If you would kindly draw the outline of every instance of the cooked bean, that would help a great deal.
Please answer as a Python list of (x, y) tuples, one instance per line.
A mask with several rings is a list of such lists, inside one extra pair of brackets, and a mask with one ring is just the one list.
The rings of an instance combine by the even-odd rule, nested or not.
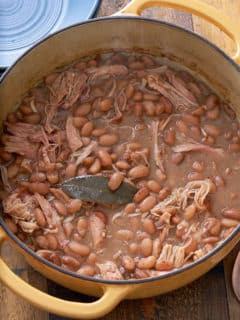
[(46, 235), (46, 236), (48, 243), (48, 248), (51, 250), (57, 250), (58, 246), (58, 242), (56, 236), (53, 234), (50, 233)]
[(85, 117), (73, 117), (73, 123), (75, 127), (79, 129), (83, 127), (88, 121), (89, 120)]
[(215, 176), (214, 181), (217, 187), (222, 187), (226, 184), (225, 183), (224, 179), (220, 176)]
[(137, 70), (145, 68), (144, 67), (144, 63), (139, 61), (135, 61), (130, 63), (129, 63), (128, 67), (131, 69)]
[(135, 115), (137, 118), (141, 118), (143, 114), (143, 107), (142, 103), (137, 103), (134, 105), (134, 109)]
[(213, 237), (209, 237), (202, 239), (202, 243), (206, 244), (207, 243), (211, 243), (209, 244), (216, 243), (219, 241), (219, 237), (217, 237), (211, 236)]
[(42, 235), (40, 235), (36, 237), (35, 240), (38, 246), (43, 249), (48, 249), (48, 241), (46, 237)]
[(143, 99), (145, 100), (152, 101), (158, 101), (159, 99), (159, 95), (150, 93), (144, 93)]
[(125, 161), (123, 160), (118, 161), (116, 163), (116, 167), (121, 170), (128, 170), (130, 169), (130, 165)]
[(124, 179), (124, 178), (123, 174), (119, 172), (116, 172), (112, 174), (108, 182), (108, 188), (112, 191), (113, 191), (117, 190), (120, 186)]
[(206, 115), (207, 119), (212, 120), (216, 120), (218, 117), (220, 113), (220, 111), (218, 107), (214, 107), (214, 108), (206, 112)]
[(170, 188), (166, 187), (164, 187), (164, 188), (160, 190), (159, 195), (159, 199), (162, 200), (166, 199), (171, 193), (171, 192)]
[(163, 104), (159, 103), (156, 103), (155, 106), (155, 113), (157, 116), (160, 115), (165, 112), (165, 108)]
[(217, 96), (213, 94), (212, 94), (208, 96), (205, 103), (208, 109), (208, 110), (212, 110), (214, 107), (218, 106), (219, 101)]
[(76, 259), (70, 256), (62, 256), (62, 260), (63, 264), (64, 264), (71, 269), (76, 271), (80, 266), (80, 262)]
[(143, 95), (141, 91), (135, 91), (132, 98), (134, 101), (139, 102), (143, 100)]
[(84, 265), (82, 266), (76, 271), (77, 273), (82, 275), (87, 276), (93, 277), (95, 273), (95, 268), (92, 266), (88, 265)]
[(77, 117), (80, 117), (88, 115), (90, 112), (92, 107), (90, 103), (84, 103), (80, 105), (76, 108), (74, 115)]
[(200, 122), (200, 121), (199, 117), (189, 114), (184, 114), (183, 116), (182, 114), (182, 119), (184, 122), (185, 123), (188, 125), (193, 124), (191, 125), (199, 126)]
[(69, 238), (70, 238), (72, 233), (74, 229), (73, 224), (70, 222), (64, 222), (63, 224), (63, 228), (65, 233), (68, 239)]
[(148, 238), (144, 238), (141, 242), (140, 244), (140, 248), (141, 252), (144, 257), (150, 256), (152, 253), (153, 246), (153, 242), (152, 239)]
[(194, 110), (193, 109), (192, 115), (199, 117), (204, 115), (206, 111), (203, 106), (201, 106), (199, 107)]
[(107, 99), (103, 99), (99, 104), (99, 109), (103, 112), (109, 111), (113, 106), (113, 99), (111, 98), (105, 98)]
[(49, 192), (49, 188), (47, 184), (39, 182), (32, 182), (34, 183), (29, 183), (28, 188), (29, 191), (33, 193), (38, 193), (44, 195), (45, 195)]
[(35, 208), (34, 210), (34, 214), (36, 221), (39, 226), (43, 228), (44, 227), (46, 226), (46, 220), (44, 215), (41, 209), (39, 208)]
[(164, 141), (167, 145), (172, 146), (175, 144), (176, 138), (176, 134), (174, 128), (169, 128), (169, 129), (164, 131), (164, 133), (163, 137)]
[(65, 174), (67, 178), (71, 178), (75, 176), (76, 176), (77, 170), (77, 164), (75, 163), (71, 163), (67, 165), (66, 169)]
[(133, 239), (134, 238), (134, 234), (131, 230), (125, 229), (121, 229), (119, 230), (118, 230), (116, 234), (117, 238), (123, 240), (128, 241)]
[(138, 252), (139, 248), (138, 244), (134, 242), (132, 243), (130, 243), (129, 246), (129, 252), (133, 254), (136, 254)]
[(134, 197), (134, 201), (138, 203), (140, 202), (149, 195), (149, 189), (145, 187), (140, 188), (135, 194)]
[(110, 134), (105, 134), (101, 136), (100, 136), (99, 140), (99, 144), (102, 146), (111, 146), (117, 143), (119, 139), (118, 135), (113, 133), (112, 134), (108, 133)]
[(125, 206), (124, 211), (124, 213), (129, 214), (134, 212), (136, 208), (136, 207), (135, 203), (129, 203)]
[(238, 220), (240, 221), (240, 209), (234, 208), (227, 208), (222, 210), (222, 215), (227, 218), (231, 219)]
[(204, 179), (203, 178), (203, 177), (202, 173), (198, 172), (190, 172), (189, 174), (188, 172), (187, 178), (189, 181), (200, 180)]
[(100, 149), (97, 153), (98, 156), (100, 160), (102, 167), (106, 168), (107, 167), (111, 167), (112, 165), (112, 159), (109, 153), (104, 149)]
[(193, 204), (191, 205), (190, 205), (187, 207), (186, 208), (184, 211), (183, 215), (185, 220), (188, 220), (186, 221), (193, 219), (195, 215), (197, 210), (195, 205)]
[(149, 257), (141, 258), (140, 258), (137, 264), (137, 267), (140, 269), (150, 269), (154, 267), (156, 262), (156, 257), (152, 256), (147, 256)]
[(47, 178), (45, 173), (43, 172), (37, 172), (33, 173), (30, 177), (30, 181), (33, 182), (45, 182)]
[(41, 122), (42, 118), (41, 114), (37, 112), (35, 112), (24, 116), (23, 119), (24, 122), (31, 124), (39, 124)]
[(173, 163), (177, 165), (181, 163), (184, 159), (184, 153), (178, 152), (179, 153), (172, 152), (171, 157)]
[(236, 227), (239, 223), (239, 221), (237, 220), (226, 218), (222, 218), (221, 221), (221, 225), (226, 228)]
[(143, 146), (139, 143), (137, 142), (130, 142), (126, 144), (126, 148), (128, 151), (128, 149), (132, 151), (140, 150), (142, 147)]
[(146, 218), (142, 221), (143, 229), (144, 231), (150, 234), (154, 234), (156, 231), (156, 227), (154, 221), (150, 218)]
[(166, 180), (167, 178), (166, 174), (161, 171), (163, 170), (157, 169), (155, 172), (157, 178), (162, 182)]
[(66, 206), (60, 201), (55, 199), (55, 201), (54, 199), (51, 203), (53, 206), (61, 216), (67, 216), (68, 213), (67, 210)]
[(107, 130), (105, 129), (107, 128), (103, 128), (99, 127), (101, 128), (97, 128), (92, 131), (92, 136), (96, 137), (100, 137), (101, 135), (105, 134)]
[(18, 231), (18, 227), (17, 226), (12, 219), (8, 218), (5, 218), (5, 222), (8, 227), (12, 233), (13, 232), (15, 235)]
[(212, 124), (205, 124), (203, 127), (204, 131), (209, 135), (214, 137), (218, 137), (220, 135), (221, 131), (216, 125)]
[(139, 165), (134, 167), (128, 172), (129, 177), (133, 178), (131, 179), (136, 179), (148, 176), (149, 172), (149, 168), (147, 166), (143, 165)]
[(48, 172), (46, 176), (47, 176), (47, 180), (50, 182), (48, 183), (55, 184), (59, 182), (59, 178), (58, 171), (54, 171), (52, 172)]
[(73, 214), (77, 212), (81, 209), (82, 205), (82, 201), (79, 199), (70, 199), (67, 204), (67, 210), (69, 214)]
[(81, 130), (81, 135), (84, 137), (89, 137), (91, 134), (93, 130), (94, 126), (92, 121), (88, 121), (88, 122), (84, 124)]
[(70, 241), (68, 244), (69, 249), (75, 253), (78, 254), (83, 257), (84, 256), (88, 256), (90, 252), (90, 249), (87, 245), (81, 244), (75, 241)]
[(153, 102), (151, 101), (144, 101), (143, 103), (143, 107), (144, 111), (146, 114), (146, 115), (150, 116), (154, 116), (155, 114), (155, 106)]
[(98, 158), (96, 159), (95, 160), (89, 169), (89, 173), (91, 174), (95, 174), (99, 172), (101, 169), (101, 163), (99, 159)]
[(126, 256), (126, 255), (122, 257), (121, 262), (121, 263), (125, 270), (129, 271), (133, 271), (135, 268), (135, 262), (133, 258), (129, 256)]
[(97, 258), (97, 257), (96, 253), (91, 252), (87, 258), (86, 262), (87, 260), (87, 264), (88, 263), (92, 265), (95, 265)]
[(239, 152), (240, 150), (240, 144), (234, 143), (230, 144), (229, 145), (229, 151), (232, 152)]
[(130, 83), (127, 85), (126, 91), (125, 89), (125, 94), (127, 99), (131, 99), (133, 97), (134, 93), (135, 90), (133, 85)]
[(186, 123), (182, 120), (178, 120), (177, 122), (176, 120), (176, 126), (181, 133), (187, 134), (188, 130), (188, 127)]
[(88, 221), (86, 217), (79, 217), (77, 224), (77, 230), (80, 236), (83, 237), (86, 235), (88, 226)]
[(151, 196), (149, 196), (142, 201), (139, 206), (141, 212), (146, 212), (150, 210), (157, 204), (157, 200), (155, 196), (149, 195)]
[(147, 183), (147, 187), (153, 192), (158, 193), (161, 189), (162, 188), (159, 183), (154, 180), (149, 180)]
[(86, 157), (82, 162), (82, 166), (83, 165), (87, 167), (90, 167), (93, 163), (95, 160), (96, 159), (92, 156), (88, 156), (90, 157)]
[(192, 237), (191, 236), (189, 237), (188, 238), (185, 244), (184, 243), (184, 248), (185, 254), (186, 256), (193, 252), (197, 249), (198, 245), (197, 240)]

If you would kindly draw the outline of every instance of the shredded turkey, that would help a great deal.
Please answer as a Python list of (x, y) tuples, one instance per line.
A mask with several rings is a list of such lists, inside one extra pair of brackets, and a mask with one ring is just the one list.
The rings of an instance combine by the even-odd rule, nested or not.
[(66, 122), (66, 133), (68, 144), (71, 150), (74, 152), (79, 149), (83, 146), (83, 144), (79, 131), (74, 125), (73, 121), (73, 117), (69, 116)]
[(170, 270), (174, 268), (180, 268), (184, 263), (184, 247), (178, 246), (174, 246), (170, 244), (165, 244), (163, 247), (159, 257), (156, 262), (156, 270), (161, 271), (166, 271)]
[(121, 280), (123, 279), (122, 275), (119, 270), (117, 266), (114, 262), (110, 261), (107, 261), (103, 263), (97, 263), (97, 267), (99, 268), (101, 277), (104, 279), (113, 280)]
[(165, 170), (164, 166), (163, 157), (164, 152), (163, 151), (163, 147), (159, 147), (158, 140), (158, 132), (159, 122), (157, 119), (156, 121), (152, 121), (150, 125), (150, 130), (152, 131), (153, 141), (154, 147), (153, 145), (153, 150), (154, 160), (156, 164), (156, 166), (160, 169), (163, 174), (165, 174)]

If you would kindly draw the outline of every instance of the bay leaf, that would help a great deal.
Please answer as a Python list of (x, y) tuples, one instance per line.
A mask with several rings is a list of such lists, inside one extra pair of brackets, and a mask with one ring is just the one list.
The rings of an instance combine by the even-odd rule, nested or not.
[(100, 203), (107, 204), (124, 204), (132, 202), (134, 194), (137, 192), (137, 188), (129, 183), (122, 182), (119, 188), (115, 191), (111, 191), (108, 187), (108, 183), (109, 179), (103, 176), (85, 175), (87, 176), (80, 176), (69, 179), (64, 181), (61, 185), (62, 190), (71, 197), (83, 200), (83, 201)]

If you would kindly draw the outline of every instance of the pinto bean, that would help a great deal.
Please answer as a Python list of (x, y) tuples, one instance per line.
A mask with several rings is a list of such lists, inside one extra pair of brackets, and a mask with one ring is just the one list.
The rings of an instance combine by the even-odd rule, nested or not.
[(37, 172), (33, 173), (30, 177), (30, 181), (33, 182), (45, 182), (47, 178), (46, 179), (46, 174), (43, 172)]
[(229, 144), (229, 151), (231, 152), (235, 152), (233, 153), (238, 152), (240, 151), (240, 144), (236, 143), (231, 143), (233, 144)]
[(23, 117), (23, 121), (30, 124), (39, 124), (41, 122), (42, 118), (41, 114), (37, 112), (33, 112), (33, 113), (26, 115)]
[(77, 230), (80, 236), (83, 237), (86, 235), (88, 226), (88, 221), (86, 217), (79, 217), (77, 224)]
[(139, 61), (135, 61), (130, 63), (129, 64), (128, 66), (130, 69), (139, 70), (144, 68), (144, 63)]
[(216, 125), (212, 124), (205, 124), (203, 127), (204, 131), (209, 135), (214, 137), (218, 137), (221, 133), (221, 130)]
[(126, 88), (125, 93), (127, 99), (131, 99), (133, 96), (135, 91), (134, 86), (130, 83), (129, 83)]
[(149, 195), (151, 196), (149, 196), (142, 201), (139, 206), (141, 212), (146, 212), (150, 210), (157, 204), (157, 200), (155, 196)]
[(116, 234), (117, 238), (123, 240), (128, 241), (133, 239), (134, 238), (134, 234), (131, 230), (125, 229), (121, 229), (119, 230), (118, 230)]
[(91, 265), (95, 265), (97, 258), (97, 257), (96, 253), (91, 252), (87, 258), (86, 262), (87, 260), (87, 264), (88, 263)]
[(217, 187), (222, 187), (226, 184), (225, 183), (224, 179), (220, 176), (215, 176), (214, 181)]
[(89, 122), (86, 122), (83, 126), (81, 130), (81, 135), (84, 137), (89, 137), (91, 134), (93, 130), (94, 126), (92, 121), (87, 121)]
[(105, 134), (107, 130), (105, 129), (107, 128), (102, 128), (101, 127), (94, 129), (92, 132), (92, 136), (95, 137), (99, 137), (104, 134)]
[[(87, 167), (90, 167), (93, 163), (95, 160), (95, 158), (91, 156), (88, 156), (90, 157), (86, 157), (82, 162), (82, 166), (83, 165)], [(80, 169), (82, 169), (81, 167)]]
[(40, 235), (36, 237), (35, 240), (38, 246), (43, 249), (48, 249), (48, 241), (46, 237), (42, 235)]
[(212, 94), (208, 96), (205, 103), (207, 107), (208, 110), (211, 110), (217, 106), (218, 106), (219, 102), (218, 97), (216, 95)]
[(136, 207), (135, 203), (128, 203), (125, 207), (124, 209), (124, 213), (129, 214), (135, 212), (136, 208)]
[(134, 198), (133, 198), (135, 202), (139, 203), (140, 202), (149, 195), (149, 189), (145, 187), (140, 188), (137, 192), (136, 194), (135, 192)]
[(85, 116), (89, 114), (92, 108), (91, 104), (89, 103), (82, 103), (84, 104), (80, 104), (76, 109), (74, 113), (75, 116), (80, 117)]
[(113, 133), (108, 133), (110, 134), (105, 134), (101, 136), (100, 136), (99, 140), (99, 144), (102, 146), (108, 147), (106, 146), (111, 146), (117, 143), (119, 139), (118, 135)]
[(143, 103), (143, 107), (144, 111), (146, 114), (146, 115), (150, 116), (154, 116), (155, 114), (155, 106), (153, 102), (151, 101), (144, 101)]
[(185, 220), (189, 221), (189, 220), (193, 219), (195, 215), (197, 210), (195, 205), (193, 204), (191, 205), (190, 205), (184, 210), (184, 214), (183, 215)]
[(44, 215), (41, 209), (39, 208), (35, 208), (34, 210), (34, 214), (36, 221), (39, 226), (43, 228), (44, 227), (46, 226), (46, 220)]
[(19, 171), (19, 167), (18, 165), (13, 163), (14, 164), (9, 165), (7, 169), (7, 175), (9, 179), (12, 179), (17, 176), (17, 175)]
[(147, 166), (143, 165), (138, 165), (134, 167), (128, 172), (129, 177), (135, 179), (136, 179), (148, 176), (149, 172), (149, 168)]
[(169, 128), (169, 129), (164, 131), (164, 133), (163, 137), (164, 141), (167, 145), (172, 146), (175, 144), (176, 140), (176, 133), (174, 129), (175, 128)]
[(164, 188), (160, 190), (159, 195), (159, 199), (162, 200), (166, 199), (171, 193), (171, 189), (167, 187), (164, 187)]
[(183, 116), (182, 114), (182, 119), (184, 122), (185, 123), (188, 125), (192, 125), (199, 126), (200, 122), (200, 121), (199, 117), (189, 114), (184, 114)]
[(98, 158), (96, 159), (95, 160), (89, 169), (89, 173), (91, 174), (95, 174), (99, 172), (101, 169), (101, 163), (99, 159)]
[(226, 228), (236, 227), (239, 223), (239, 221), (237, 220), (226, 218), (222, 218), (221, 221), (221, 225)]
[(184, 153), (178, 152), (177, 153), (173, 152), (172, 151), (171, 158), (172, 162), (177, 165), (181, 163), (184, 159), (185, 155), (184, 157)]
[(156, 103), (155, 106), (155, 113), (157, 116), (160, 115), (165, 112), (165, 108), (163, 104), (159, 103)]
[(216, 120), (218, 117), (220, 113), (219, 107), (215, 106), (217, 107), (215, 107), (212, 109), (206, 112), (206, 115), (207, 119), (212, 120)]
[(4, 218), (6, 219), (4, 220), (8, 227), (10, 231), (14, 233), (15, 235), (18, 231), (18, 227), (17, 226), (12, 219), (8, 218)]
[(123, 174), (119, 172), (116, 172), (112, 174), (108, 182), (108, 188), (112, 191), (113, 191), (117, 190), (120, 186), (124, 179), (124, 175)]
[(132, 98), (134, 101), (139, 102), (143, 100), (143, 95), (141, 91), (135, 91)]
[(90, 252), (90, 249), (87, 245), (81, 244), (75, 241), (70, 241), (68, 244), (69, 249), (75, 253), (78, 254), (83, 257), (84, 256), (88, 256)]
[(186, 123), (182, 120), (178, 120), (177, 122), (176, 120), (176, 126), (178, 130), (182, 133), (187, 134), (188, 130), (188, 127)]
[(135, 268), (135, 262), (133, 258), (129, 256), (126, 256), (126, 255), (122, 257), (121, 262), (121, 263), (125, 270), (129, 271), (133, 271)]
[(34, 183), (29, 183), (28, 186), (28, 190), (32, 193), (38, 193), (44, 195), (45, 195), (49, 192), (49, 188), (47, 184), (46, 183), (36, 182), (32, 182)]
[(106, 98), (102, 100), (99, 104), (99, 109), (103, 112), (109, 111), (113, 106), (113, 100), (110, 96), (109, 98)]
[(161, 187), (159, 183), (154, 180), (150, 180), (147, 182), (147, 186), (149, 190), (150, 188), (150, 191), (157, 193), (161, 190), (162, 187)]
[(153, 220), (150, 218), (146, 218), (142, 221), (143, 229), (144, 231), (150, 234), (154, 234), (156, 231), (156, 227)]
[(51, 184), (55, 184), (59, 182), (59, 178), (58, 171), (54, 171), (52, 172), (48, 172), (46, 176), (49, 183)]
[(137, 267), (140, 269), (150, 269), (154, 267), (156, 263), (156, 257), (152, 256), (147, 256), (149, 257), (141, 258), (140, 258), (137, 264)]
[(46, 235), (46, 236), (48, 243), (48, 248), (51, 250), (57, 250), (58, 246), (58, 242), (56, 236), (53, 234), (50, 233)]
[(70, 222), (64, 222), (63, 224), (63, 228), (65, 233), (68, 239), (69, 238), (70, 238), (74, 229), (73, 224)]
[(210, 243), (211, 244), (219, 242), (219, 237), (214, 236), (210, 236), (212, 237), (209, 237), (202, 239), (202, 243), (207, 244), (205, 243)]
[(160, 96), (157, 94), (148, 93), (144, 93), (143, 99), (148, 101), (152, 101), (155, 102), (159, 100)]
[(51, 202), (51, 203), (53, 206), (61, 216), (67, 216), (68, 213), (67, 210), (66, 206), (59, 200), (56, 200), (56, 199)]
[(76, 259), (70, 256), (62, 256), (62, 260), (63, 264), (65, 264), (68, 268), (69, 266), (70, 270), (74, 270), (76, 271), (80, 266), (80, 262)]
[(77, 164), (75, 163), (71, 163), (67, 165), (65, 172), (66, 177), (69, 178), (75, 177), (77, 172)]
[(80, 267), (76, 272), (76, 273), (86, 276), (93, 277), (95, 273), (95, 268), (93, 266), (89, 265), (84, 265)]
[(202, 173), (198, 172), (193, 172), (195, 171), (188, 173), (187, 178), (189, 181), (200, 180), (204, 179), (203, 178), (203, 177)]
[(222, 210), (222, 215), (226, 218), (237, 220), (239, 220), (240, 222), (240, 209), (234, 208), (227, 208)]
[(153, 246), (153, 242), (152, 239), (148, 238), (144, 238), (141, 242), (140, 244), (140, 248), (141, 252), (144, 257), (150, 256), (152, 253)]
[(192, 165), (193, 170), (197, 171), (198, 172), (202, 172), (204, 170), (203, 163), (202, 163), (198, 161), (194, 161), (194, 163)]
[(134, 111), (135, 115), (137, 118), (141, 118), (143, 114), (143, 107), (142, 103), (136, 103), (134, 106)]
[(197, 249), (197, 244), (198, 246), (196, 239), (195, 239), (192, 237), (188, 237), (188, 238), (184, 246), (185, 255), (187, 256), (188, 255), (193, 252)]
[(67, 210), (69, 214), (73, 214), (77, 212), (81, 209), (82, 205), (82, 201), (79, 199), (70, 199), (67, 204)]
[(128, 249), (130, 253), (135, 254), (138, 252), (139, 248), (138, 244), (134, 242), (133, 242), (129, 244)]
[(112, 159), (109, 153), (104, 149), (100, 149), (97, 153), (98, 156), (100, 160), (102, 167), (111, 167), (112, 165)]
[(130, 165), (125, 161), (123, 160), (118, 161), (116, 163), (116, 167), (121, 170), (128, 170), (130, 169)]
[(83, 127), (88, 121), (89, 120), (85, 117), (73, 117), (73, 123), (75, 127), (79, 129)]

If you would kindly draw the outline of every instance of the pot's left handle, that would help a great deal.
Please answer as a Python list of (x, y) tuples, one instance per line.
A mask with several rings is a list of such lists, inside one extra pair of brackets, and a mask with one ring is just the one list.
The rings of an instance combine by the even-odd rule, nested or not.
[[(71, 318), (80, 319), (94, 319), (105, 315), (115, 308), (114, 307), (128, 295), (131, 289), (131, 285), (108, 285), (104, 288), (102, 297), (95, 301), (90, 303), (73, 302), (57, 298), (39, 290), (33, 287), (16, 275), (5, 263), (0, 254), (0, 280), (8, 287), (18, 295), (25, 299), (32, 304), (39, 308), (52, 313)], [(0, 250), (3, 243), (7, 238), (7, 236), (0, 226)]]
[(233, 40), (236, 46), (236, 51), (232, 59), (240, 65), (240, 28), (239, 24), (219, 10), (212, 6), (199, 0), (132, 0), (123, 8), (121, 10), (114, 14), (114, 16), (121, 15), (130, 15), (139, 16), (144, 9), (154, 6), (167, 7), (182, 10), (190, 13), (200, 17), (208, 21), (216, 26)]

